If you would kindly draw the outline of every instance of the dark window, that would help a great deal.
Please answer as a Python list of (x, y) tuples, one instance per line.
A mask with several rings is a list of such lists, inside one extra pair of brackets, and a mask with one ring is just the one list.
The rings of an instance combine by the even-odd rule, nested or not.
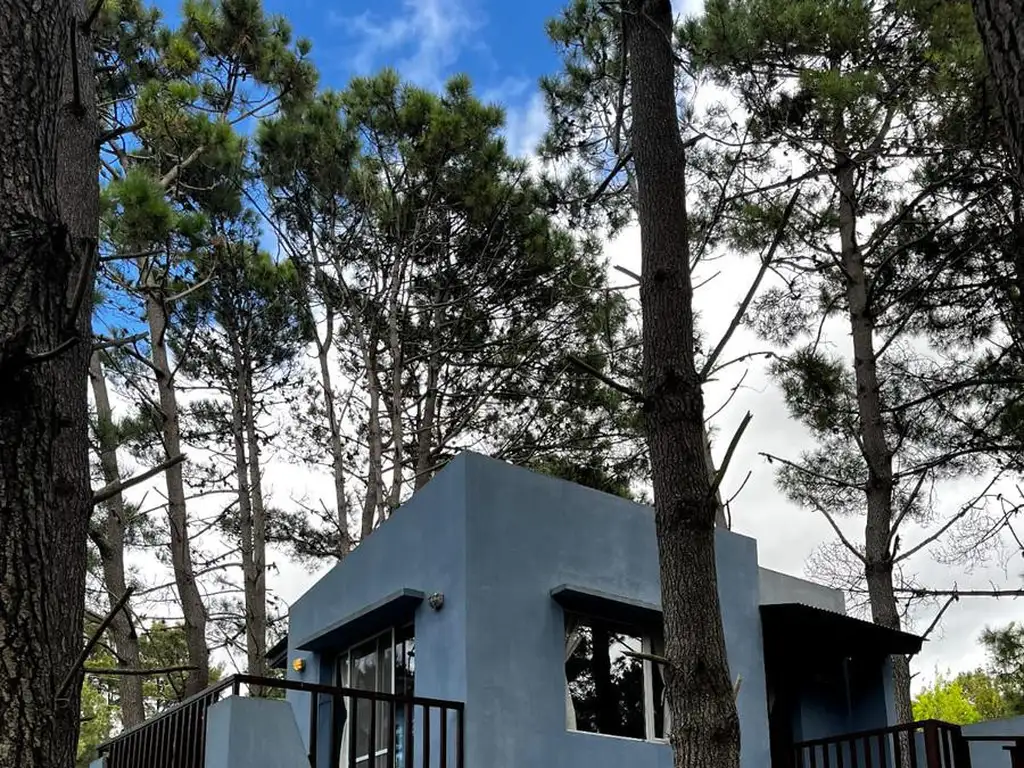
[(567, 728), (573, 730), (640, 739), (661, 739), (664, 733), (664, 714), (663, 687), (660, 666), (645, 658), (654, 652), (653, 633), (638, 628), (594, 618), (568, 614), (566, 618), (566, 708)]

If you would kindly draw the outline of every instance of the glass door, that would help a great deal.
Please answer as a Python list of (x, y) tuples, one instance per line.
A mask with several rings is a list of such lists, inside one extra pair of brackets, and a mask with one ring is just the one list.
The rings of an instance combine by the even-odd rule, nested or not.
[[(346, 699), (347, 719), (343, 729), (340, 747), (340, 768), (402, 768), (413, 763), (405, 758), (412, 745), (412, 711), (408, 712), (399, 704), (392, 709), (392, 703), (383, 701), (374, 702), (368, 698)], [(364, 691), (412, 696), (415, 667), (413, 629), (411, 625), (397, 630), (391, 630), (354, 647), (339, 656), (337, 668), (338, 686)], [(388, 762), (389, 749), (394, 756), (393, 764)], [(371, 718), (374, 726), (371, 744)]]

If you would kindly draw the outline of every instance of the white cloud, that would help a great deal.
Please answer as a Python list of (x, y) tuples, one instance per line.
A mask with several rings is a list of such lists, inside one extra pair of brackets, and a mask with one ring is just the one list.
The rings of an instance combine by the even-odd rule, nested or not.
[[(734, 530), (757, 539), (760, 565), (796, 575), (805, 574), (807, 559), (819, 545), (835, 537), (824, 517), (791, 503), (775, 485), (774, 470), (760, 454), (765, 453), (794, 458), (815, 444), (808, 430), (789, 415), (781, 392), (769, 377), (765, 360), (755, 360), (750, 366), (742, 390), (713, 422), (714, 456), (719, 462), (743, 415), (748, 411), (754, 416), (732, 460), (722, 489), (726, 497), (736, 492), (749, 470), (751, 476), (732, 506)], [(942, 621), (913, 662), (915, 689), (930, 682), (936, 670), (958, 672), (984, 665), (986, 655), (978, 642), (982, 629), (1024, 619), (1024, 604), (1018, 599), (962, 598), (943, 614)], [(758, 265), (756, 259), (731, 254), (699, 267), (694, 277), (695, 284), (720, 273), (695, 292), (695, 306), (707, 343), (715, 343), (725, 330)], [(907, 563), (921, 585), (933, 589), (958, 588), (962, 590), (1018, 589), (1024, 586), (1020, 561), (996, 555), (973, 567), (937, 563), (926, 550)], [(604, 246), (609, 263), (639, 273), (641, 265), (639, 228), (633, 224)], [(945, 512), (977, 493), (976, 477), (942, 486), (939, 508)], [(706, 412), (711, 413), (725, 401), (743, 370), (739, 365), (733, 373), (705, 387)], [(726, 351), (726, 358), (765, 347), (751, 332), (741, 326)], [(911, 631), (923, 632), (941, 607), (941, 602), (921, 605), (914, 613)], [(839, 521), (852, 541), (863, 537), (863, 517)], [(840, 330), (831, 339), (840, 353), (848, 349), (848, 337)], [(909, 527), (904, 533), (908, 547), (926, 533)], [(633, 280), (612, 270), (611, 281), (624, 286)]]
[(347, 28), (348, 34), (359, 41), (352, 67), (364, 74), (386, 64), (397, 68), (406, 79), (424, 87), (437, 88), (443, 84), (449, 67), (454, 64), (463, 48), (474, 44), (473, 35), (484, 23), (479, 11), (465, 0), (403, 0), (401, 15), (384, 19), (369, 11), (350, 18), (332, 11), (330, 18), (333, 24)]
[(540, 92), (535, 92), (525, 103), (517, 106), (506, 106), (506, 138), (509, 152), (516, 156), (536, 160), (537, 147), (548, 127), (548, 117), (543, 97)]

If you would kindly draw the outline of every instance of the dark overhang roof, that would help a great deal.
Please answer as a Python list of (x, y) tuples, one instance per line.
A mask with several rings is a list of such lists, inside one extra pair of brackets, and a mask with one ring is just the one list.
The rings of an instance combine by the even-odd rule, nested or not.
[(286, 634), (281, 638), (268, 649), (265, 654), (265, 658), (268, 664), (271, 669), (285, 669), (287, 666), (288, 636)]
[(606, 620), (638, 626), (660, 626), (662, 621), (662, 612), (660, 606), (579, 586), (564, 584), (556, 587), (551, 591), (552, 598), (568, 611)]
[(423, 592), (407, 588), (403, 588), (360, 610), (348, 615), (301, 639), (293, 645), (296, 649), (309, 651), (342, 650), (393, 625), (407, 621), (425, 597)]
[(848, 657), (875, 655), (915, 654), (921, 650), (923, 639), (910, 633), (889, 629), (873, 623), (835, 612), (797, 603), (761, 605), (763, 638), (766, 654), (775, 658), (786, 657), (798, 660), (802, 658), (827, 656)]

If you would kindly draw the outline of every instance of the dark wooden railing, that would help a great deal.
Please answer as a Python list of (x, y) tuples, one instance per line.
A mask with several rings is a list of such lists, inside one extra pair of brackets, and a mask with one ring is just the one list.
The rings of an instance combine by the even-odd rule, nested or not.
[(969, 745), (963, 736), (959, 726), (935, 720), (927, 720), (887, 728), (844, 734), (832, 737), (801, 742), (794, 745), (794, 768), (971, 768)]
[[(99, 747), (99, 754), (106, 757), (107, 768), (205, 768), (207, 712), (211, 706), (229, 695), (248, 695), (268, 697), (288, 690), (308, 695), (308, 759), (312, 768), (464, 768), (464, 703), (438, 699), (404, 696), (285, 680), (234, 675), (164, 711), (148, 721), (122, 733)], [(322, 704), (330, 704), (326, 715)]]

